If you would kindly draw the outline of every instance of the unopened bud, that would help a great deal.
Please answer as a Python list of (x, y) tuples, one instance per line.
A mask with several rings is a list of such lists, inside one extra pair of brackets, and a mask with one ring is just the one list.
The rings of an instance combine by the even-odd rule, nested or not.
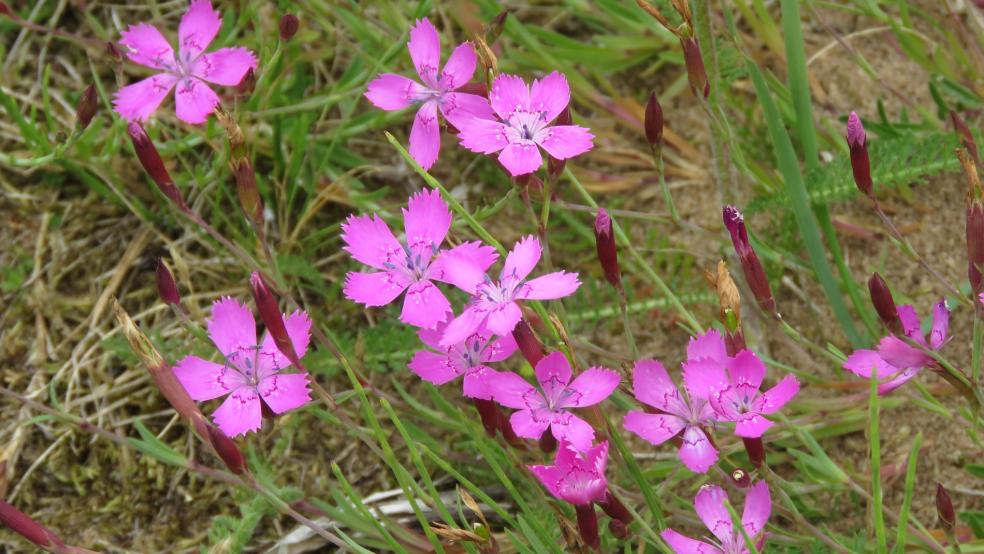
[(875, 272), (871, 276), (868, 281), (868, 287), (872, 303), (882, 322), (893, 334), (900, 335), (904, 335), (904, 329), (895, 303), (891, 292), (888, 286), (879, 273)]
[(751, 479), (749, 474), (742, 469), (738, 468), (733, 471), (731, 475), (732, 481), (738, 488), (744, 489), (749, 487), (751, 483)]
[(663, 131), (664, 126), (663, 111), (655, 91), (650, 94), (645, 110), (645, 114), (644, 127), (647, 139), (651, 147), (660, 147), (662, 143)]
[(94, 84), (90, 84), (84, 91), (80, 97), (76, 107), (76, 116), (80, 129), (85, 129), (90, 123), (97, 111), (99, 106), (98, 97)]
[(631, 514), (621, 501), (608, 490), (604, 500), (598, 503), (609, 517), (627, 524), (631, 523), (633, 518)]
[(483, 427), (489, 437), (495, 437), (496, 433), (499, 428), (499, 413), (495, 403), (491, 400), (486, 400), (473, 398), (473, 403), (480, 416)]
[(956, 153), (964, 169), (968, 184), (966, 199), (966, 217), (965, 222), (966, 240), (968, 255), (968, 276), (974, 295), (980, 294), (984, 288), (984, 277), (981, 272), (984, 267), (984, 189), (977, 173), (976, 166), (965, 149), (959, 148)]
[(248, 160), (242, 158), (235, 166), (235, 177), (237, 188), (237, 192), (240, 202), (242, 208), (247, 217), (257, 226), (262, 225), (263, 217), (263, 205), (257, 189), (255, 174)]
[(525, 318), (518, 322), (512, 333), (514, 339), (522, 354), (532, 367), (535, 367), (545, 355), (545, 350), (543, 345), (534, 332)]
[(246, 470), (246, 462), (241, 452), (233, 441), (214, 425), (208, 425), (208, 437), (209, 441), (216, 453), (222, 460), (229, 470), (236, 474), (243, 474)]
[(615, 538), (620, 539), (625, 539), (628, 535), (628, 530), (626, 524), (616, 519), (609, 520), (609, 525), (608, 527), (610, 532)]
[(488, 45), (493, 44), (501, 34), (503, 30), (510, 11), (507, 9), (500, 12), (486, 27), (483, 34), (484, 42)]
[(950, 116), (955, 130), (963, 145), (978, 166), (982, 165), (977, 147), (973, 135), (963, 119), (959, 115), (956, 111), (951, 111)]
[(186, 210), (187, 206), (179, 190), (171, 178), (155, 146), (140, 124), (132, 121), (128, 126), (128, 131), (139, 161), (163, 194), (177, 204), (182, 209)]
[(122, 62), (122, 53), (116, 43), (111, 41), (107, 41), (105, 47), (106, 53), (110, 58), (114, 62)]
[(765, 454), (764, 445), (761, 437), (753, 438), (746, 438), (742, 438), (750, 463), (757, 468), (761, 466), (765, 460)]
[(684, 59), (688, 74), (689, 81), (694, 94), (701, 95), (706, 99), (709, 94), (709, 83), (704, 63), (702, 57), (700, 47), (695, 37), (681, 38), (681, 45), (683, 49)]
[(173, 276), (169, 269), (164, 263), (162, 259), (158, 259), (156, 270), (156, 284), (159, 295), (162, 301), (170, 305), (179, 305), (181, 301), (179, 291)]
[(622, 287), (615, 236), (611, 219), (603, 208), (599, 208), (597, 214), (594, 227), (596, 242), (597, 255), (607, 281), (619, 291)]
[(852, 171), (856, 185), (861, 192), (870, 198), (873, 198), (873, 185), (870, 168), (870, 162), (866, 142), (866, 134), (862, 123), (858, 115), (852, 111), (848, 119), (847, 128), (847, 140), (850, 150)]
[(939, 519), (945, 530), (949, 531), (953, 529), (956, 520), (955, 513), (950, 495), (946, 488), (944, 488), (942, 484), (938, 483), (936, 491), (936, 505)]
[(282, 313), (279, 308), (278, 303), (262, 276), (257, 272), (253, 272), (250, 281), (255, 304), (263, 322), (279, 351), (296, 367), (300, 367), (300, 363), (291, 340), (287, 332)]
[(12, 17), (14, 16), (12, 9), (4, 2), (0, 2), (0, 15), (4, 15)]
[(7, 502), (0, 500), (0, 523), (32, 543), (44, 549), (48, 549), (66, 546), (62, 539), (36, 521)]
[(281, 17), (279, 24), (279, 31), (281, 40), (288, 41), (295, 35), (299, 27), (299, 20), (297, 16), (293, 14), (286, 14)]
[(599, 549), (600, 543), (597, 516), (593, 503), (589, 503), (585, 504), (578, 504), (574, 506), (576, 511), (578, 527), (582, 541), (588, 547), (595, 550)]
[[(557, 159), (548, 154), (548, 175), (555, 180), (563, 171), (567, 161), (563, 159)], [(572, 124), (572, 121), (569, 106), (567, 106), (557, 117), (554, 122), (554, 126), (568, 126)]]
[(762, 265), (751, 245), (748, 238), (746, 229), (742, 214), (735, 206), (728, 205), (723, 208), (723, 217), (724, 223), (731, 236), (733, 245), (742, 267), (743, 272), (754, 297), (763, 310), (770, 314), (776, 314), (775, 302)]
[(242, 99), (249, 97), (255, 89), (256, 81), (255, 73), (253, 68), (249, 68), (241, 80), (236, 87), (236, 95)]

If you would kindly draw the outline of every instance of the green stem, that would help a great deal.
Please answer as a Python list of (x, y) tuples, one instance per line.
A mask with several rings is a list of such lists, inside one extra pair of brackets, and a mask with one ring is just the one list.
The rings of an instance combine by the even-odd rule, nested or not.
[(883, 496), (881, 484), (881, 462), (879, 424), (879, 403), (878, 388), (879, 382), (873, 369), (870, 381), (869, 410), (869, 438), (871, 454), (871, 490), (873, 515), (877, 545), (879, 554), (887, 554), (887, 539), (883, 511)]
[(639, 359), (640, 355), (632, 330), (631, 323), (629, 316), (628, 303), (624, 288), (619, 287), (617, 291), (622, 320), (627, 342), (628, 342), (633, 359)]
[(664, 162), (661, 146), (657, 145), (651, 149), (653, 158), (656, 165), (657, 172), (660, 185), (666, 206), (670, 214), (672, 220), (676, 223), (680, 223), (680, 216), (676, 209), (669, 189), (665, 179)]

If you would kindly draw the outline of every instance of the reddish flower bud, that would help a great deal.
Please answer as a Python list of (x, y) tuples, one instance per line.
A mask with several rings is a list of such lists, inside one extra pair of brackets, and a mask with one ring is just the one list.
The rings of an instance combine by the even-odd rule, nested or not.
[(745, 489), (749, 487), (751, 483), (751, 479), (749, 474), (742, 469), (738, 468), (733, 471), (731, 475), (733, 483), (739, 488)]
[[(567, 160), (557, 159), (548, 154), (548, 175), (552, 178), (556, 179), (563, 171)], [(572, 123), (569, 105), (558, 115), (554, 122), (554, 126), (565, 126), (573, 124)]]
[(628, 535), (628, 530), (626, 524), (616, 519), (609, 520), (609, 525), (608, 527), (610, 532), (615, 538), (620, 539), (625, 539)]
[(979, 156), (979, 152), (973, 136), (969, 128), (956, 111), (951, 111), (950, 115), (954, 128), (964, 147), (968, 151), (975, 162), (979, 167), (981, 164), (981, 160)]
[(512, 332), (514, 338), (522, 354), (529, 364), (534, 367), (545, 356), (545, 348), (525, 319), (521, 319)]
[(900, 335), (904, 334), (904, 330), (901, 321), (899, 317), (897, 308), (890, 290), (886, 283), (879, 273), (874, 272), (868, 281), (868, 287), (872, 303), (884, 325), (894, 334)]
[(685, 64), (687, 69), (689, 82), (695, 95), (701, 95), (706, 99), (709, 94), (709, 84), (705, 67), (702, 57), (700, 47), (695, 37), (680, 38), (683, 51)]
[(576, 511), (578, 528), (583, 542), (587, 547), (597, 550), (600, 545), (597, 516), (594, 506), (591, 502), (587, 504), (578, 504), (574, 506)]
[(936, 505), (939, 519), (943, 527), (948, 531), (952, 530), (955, 524), (956, 517), (951, 498), (947, 489), (938, 483), (936, 491)]
[(750, 463), (757, 468), (761, 466), (765, 460), (765, 454), (764, 445), (761, 437), (755, 438), (746, 438), (742, 438)]
[(132, 121), (128, 126), (128, 131), (139, 161), (163, 194), (177, 204), (182, 209), (186, 210), (187, 206), (179, 190), (171, 178), (155, 146), (140, 124)]
[(76, 107), (76, 115), (78, 123), (81, 129), (85, 129), (89, 124), (97, 111), (99, 106), (97, 93), (94, 85), (90, 84), (84, 91), (80, 97)]
[(873, 198), (873, 186), (870, 169), (870, 163), (866, 143), (866, 134), (861, 121), (856, 112), (852, 111), (848, 119), (847, 128), (847, 140), (850, 150), (851, 162), (853, 174), (856, 185), (861, 192), (870, 198)]
[(492, 400), (486, 400), (473, 398), (473, 403), (480, 416), (482, 424), (486, 432), (489, 437), (495, 437), (497, 429), (499, 428), (499, 414), (495, 404)]
[(484, 34), (484, 40), (487, 45), (492, 45), (502, 33), (509, 13), (509, 9), (507, 9), (500, 12), (489, 24), (486, 28)]
[(963, 166), (968, 184), (966, 199), (966, 212), (965, 227), (968, 256), (968, 276), (974, 294), (978, 296), (984, 289), (984, 277), (982, 277), (982, 268), (984, 268), (984, 188), (977, 173), (976, 166), (965, 149), (957, 149), (957, 154)]
[(597, 256), (604, 272), (606, 280), (618, 290), (622, 288), (616, 243), (611, 219), (603, 208), (599, 208), (597, 214), (594, 228), (595, 232)]
[(255, 73), (253, 68), (249, 68), (241, 80), (236, 87), (236, 95), (241, 98), (245, 98), (251, 95), (255, 89), (256, 81)]
[(279, 351), (296, 367), (300, 367), (300, 363), (291, 340), (287, 332), (283, 318), (277, 300), (272, 293), (261, 275), (257, 272), (253, 272), (250, 279), (253, 297), (258, 311), (262, 320)]
[(222, 460), (229, 470), (236, 474), (243, 474), (246, 470), (246, 462), (241, 452), (233, 441), (214, 425), (207, 426), (208, 439), (216, 453)]
[(11, 8), (4, 2), (0, 2), (0, 15), (4, 15), (13, 17), (15, 15), (14, 14)]
[(65, 543), (55, 534), (7, 502), (0, 500), (0, 522), (11, 530), (17, 533), (32, 543), (44, 549), (56, 547), (66, 547)]
[(632, 522), (632, 515), (620, 500), (609, 491), (608, 491), (604, 500), (598, 503), (608, 516), (623, 523), (628, 524)]
[(645, 110), (645, 118), (644, 127), (647, 139), (651, 147), (656, 147), (661, 146), (662, 142), (664, 123), (662, 107), (654, 90), (648, 100)]
[(237, 188), (237, 192), (240, 202), (242, 208), (247, 217), (256, 225), (262, 225), (263, 217), (263, 205), (257, 189), (255, 174), (248, 160), (244, 159), (235, 164), (235, 177)]
[(742, 214), (735, 206), (728, 205), (723, 208), (723, 217), (724, 223), (731, 236), (733, 245), (742, 267), (747, 282), (760, 307), (769, 314), (776, 314), (775, 302), (763, 268), (749, 241)]
[(293, 14), (286, 14), (280, 19), (279, 26), (279, 31), (281, 40), (288, 41), (295, 35), (299, 27), (299, 20), (297, 16)]
[(156, 270), (156, 283), (158, 292), (161, 300), (170, 305), (179, 305), (181, 300), (178, 288), (171, 272), (164, 263), (162, 259), (158, 259)]

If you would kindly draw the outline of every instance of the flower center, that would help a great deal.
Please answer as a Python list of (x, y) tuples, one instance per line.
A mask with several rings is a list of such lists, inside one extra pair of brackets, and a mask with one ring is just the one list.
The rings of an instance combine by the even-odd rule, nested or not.
[(542, 130), (547, 124), (540, 112), (532, 112), (520, 109), (517, 109), (509, 118), (507, 123), (516, 140), (529, 141), (533, 141), (538, 132)]

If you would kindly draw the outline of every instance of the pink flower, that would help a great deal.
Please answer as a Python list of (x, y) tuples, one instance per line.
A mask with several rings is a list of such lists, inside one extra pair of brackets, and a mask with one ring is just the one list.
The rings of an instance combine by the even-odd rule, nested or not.
[(552, 495), (559, 499), (575, 505), (583, 505), (604, 501), (607, 491), (607, 482), (605, 471), (608, 455), (608, 441), (602, 442), (581, 452), (565, 440), (560, 441), (553, 465), (533, 465), (528, 467), (536, 476)]
[(752, 350), (742, 350), (733, 357), (727, 356), (724, 340), (717, 331), (711, 330), (703, 335), (693, 338), (688, 346), (688, 360), (684, 366), (684, 380), (691, 395), (706, 395), (719, 420), (736, 422), (735, 435), (748, 438), (759, 438), (774, 424), (763, 416), (775, 413), (788, 403), (799, 391), (799, 384), (794, 375), (788, 375), (772, 388), (763, 393), (760, 389), (766, 373), (766, 366)]
[[(682, 396), (662, 364), (655, 360), (640, 360), (635, 365), (633, 372), (633, 388), (636, 399), (645, 404), (657, 409), (659, 413), (653, 414), (632, 410), (624, 417), (624, 427), (656, 446), (682, 434), (682, 443), (679, 450), (679, 457), (689, 469), (697, 473), (705, 473), (716, 461), (719, 454), (702, 428), (712, 424), (716, 419), (714, 411), (709, 403), (706, 389), (694, 388), (687, 382), (688, 397)], [(684, 363), (685, 368), (690, 361)]]
[[(266, 333), (261, 342), (257, 343), (254, 316), (246, 305), (227, 297), (215, 302), (208, 328), (212, 341), (226, 359), (222, 364), (211, 362), (195, 356), (187, 356), (174, 367), (174, 373), (193, 400), (200, 401), (210, 400), (229, 394), (227, 398), (213, 414), (214, 421), (226, 435), (232, 437), (258, 430), (261, 426), (264, 405), (275, 413), (280, 414), (299, 408), (311, 400), (307, 373), (283, 373), (291, 364), (278, 349), (270, 335)], [(287, 331), (299, 358), (304, 356), (309, 344), (311, 321), (305, 312), (298, 311), (284, 318)]]
[(500, 152), (498, 159), (511, 175), (516, 176), (535, 172), (542, 164), (542, 157), (538, 147), (542, 147), (549, 155), (558, 160), (565, 160), (589, 151), (593, 146), (593, 136), (588, 129), (574, 125), (549, 125), (567, 106), (570, 100), (570, 92), (566, 77), (555, 71), (542, 79), (534, 81), (531, 89), (519, 76), (501, 74), (494, 80), (490, 97), (492, 108), (500, 120), (472, 118), (459, 127), (462, 146), (474, 152), (486, 154)]
[[(878, 380), (890, 379), (878, 386), (878, 394), (883, 395), (889, 393), (917, 375), (920, 370), (933, 362), (933, 358), (894, 335), (889, 335), (881, 339), (876, 350), (858, 350), (852, 353), (842, 367), (864, 378), (870, 378), (873, 369)], [(925, 347), (934, 351), (938, 350), (946, 343), (950, 312), (945, 299), (934, 306), (932, 326), (928, 343), (921, 329), (919, 318), (912, 305), (898, 305), (897, 312), (904, 331), (908, 338)]]
[(460, 343), (484, 324), (491, 333), (500, 336), (510, 335), (522, 316), (517, 300), (545, 300), (561, 298), (572, 294), (580, 285), (577, 274), (559, 271), (530, 280), (525, 280), (540, 259), (541, 249), (538, 239), (530, 235), (520, 240), (508, 255), (498, 281), (492, 281), (485, 272), (488, 266), (483, 267), (475, 263), (475, 257), (463, 252), (448, 253), (443, 256), (443, 267), (447, 281), (474, 296), (465, 310), (449, 324), (440, 343), (443, 347)]
[[(342, 226), (342, 239), (346, 244), (345, 249), (358, 261), (380, 271), (368, 273), (349, 272), (343, 289), (346, 298), (370, 307), (383, 306), (393, 302), (402, 292), (407, 291), (400, 319), (410, 325), (431, 329), (446, 318), (451, 306), (444, 294), (434, 285), (433, 280), (448, 282), (442, 268), (440, 248), (449, 230), (452, 218), (449, 208), (436, 190), (425, 190), (410, 197), (407, 208), (403, 210), (405, 235), (403, 242), (396, 239), (385, 222), (377, 216), (350, 216)], [(498, 256), (492, 248), (475, 242), (463, 244), (452, 251), (483, 272)]]
[[(684, 536), (670, 528), (663, 531), (660, 537), (678, 554), (747, 554), (748, 550), (741, 532), (734, 529), (731, 516), (725, 504), (728, 496), (720, 486), (706, 485), (699, 490), (694, 502), (695, 510), (700, 518), (717, 540), (709, 543)], [(765, 527), (771, 513), (771, 500), (767, 482), (761, 481), (751, 487), (746, 497), (741, 522), (746, 533), (759, 550), (763, 547), (766, 538)]]
[(438, 343), (447, 324), (440, 324), (434, 329), (421, 329), (418, 334), (422, 341), (435, 351), (423, 350), (416, 352), (408, 366), (419, 377), (437, 386), (445, 384), (463, 375), (463, 393), (465, 397), (492, 400), (490, 381), (497, 373), (486, 364), (505, 360), (518, 349), (515, 340), (509, 335), (493, 340), (490, 333), (482, 331), (477, 332), (458, 344), (448, 347), (441, 347)]
[(594, 367), (583, 372), (572, 381), (572, 368), (562, 352), (554, 352), (541, 359), (534, 368), (540, 390), (515, 373), (511, 372), (498, 373), (490, 383), (494, 401), (504, 406), (518, 410), (510, 418), (510, 424), (518, 437), (538, 439), (548, 427), (557, 441), (568, 441), (576, 448), (583, 451), (589, 449), (594, 439), (594, 431), (590, 424), (573, 414), (570, 409), (591, 406), (602, 402), (616, 389), (620, 381), (620, 376), (612, 370)]
[(452, 53), (443, 71), (439, 71), (440, 59), (440, 41), (437, 31), (428, 19), (420, 19), (410, 31), (410, 37), (407, 46), (418, 74), (423, 84), (408, 78), (390, 73), (381, 74), (369, 84), (365, 96), (374, 105), (382, 110), (391, 111), (403, 109), (413, 105), (420, 105), (410, 133), (410, 155), (425, 169), (429, 169), (437, 159), (440, 147), (440, 131), (437, 119), (438, 110), (456, 127), (460, 128), (462, 120), (473, 117), (490, 118), (492, 113), (487, 100), (481, 96), (454, 91), (466, 84), (473, 76), (476, 64), (476, 56), (471, 43), (461, 43)]
[(251, 51), (243, 47), (223, 48), (207, 54), (202, 54), (216, 36), (221, 26), (221, 17), (208, 0), (193, 0), (179, 25), (179, 52), (177, 56), (167, 40), (156, 27), (147, 23), (136, 24), (121, 33), (123, 38), (120, 42), (131, 61), (163, 72), (120, 89), (115, 95), (114, 108), (127, 121), (145, 121), (153, 114), (172, 89), (176, 87), (176, 114), (180, 120), (193, 124), (204, 123), (219, 103), (219, 97), (205, 82), (228, 87), (238, 85), (246, 73), (257, 66), (257, 59)]

